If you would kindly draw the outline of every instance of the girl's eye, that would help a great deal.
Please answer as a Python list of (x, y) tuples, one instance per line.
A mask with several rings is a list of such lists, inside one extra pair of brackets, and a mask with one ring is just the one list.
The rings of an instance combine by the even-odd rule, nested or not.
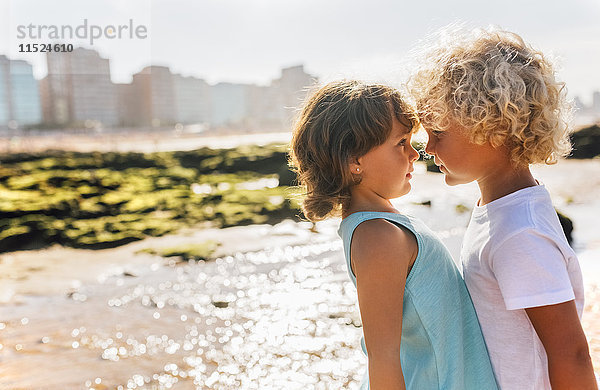
[(402, 139), (398, 144), (398, 146), (404, 146), (406, 142), (406, 138)]
[(439, 138), (443, 133), (443, 131), (436, 130), (432, 130), (434, 131), (431, 131), (432, 135), (436, 137), (437, 138)]

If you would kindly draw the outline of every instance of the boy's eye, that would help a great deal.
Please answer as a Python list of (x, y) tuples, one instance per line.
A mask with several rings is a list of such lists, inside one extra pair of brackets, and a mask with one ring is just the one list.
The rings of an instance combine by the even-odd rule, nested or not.
[(396, 145), (401, 146), (405, 145), (406, 142), (406, 138), (404, 138)]
[(441, 136), (443, 133), (443, 131), (436, 130), (432, 130), (434, 131), (431, 131), (431, 134), (436, 137), (436, 138)]

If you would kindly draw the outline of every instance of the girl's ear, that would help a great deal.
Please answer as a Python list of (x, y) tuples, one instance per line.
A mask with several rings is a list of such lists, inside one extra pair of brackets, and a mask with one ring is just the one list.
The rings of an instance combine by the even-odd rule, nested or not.
[(350, 171), (353, 174), (358, 174), (362, 173), (362, 169), (360, 164), (359, 159), (352, 158), (350, 161), (349, 165)]

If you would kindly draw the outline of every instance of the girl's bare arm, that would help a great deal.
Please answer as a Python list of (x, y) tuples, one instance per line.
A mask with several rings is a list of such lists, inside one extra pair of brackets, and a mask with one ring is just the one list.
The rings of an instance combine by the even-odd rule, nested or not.
[(402, 327), (402, 314), (404, 290), (409, 268), (416, 257), (418, 250), (416, 239), (411, 233), (385, 220), (378, 219), (364, 222), (356, 228), (351, 245), (351, 264), (357, 279), (357, 290), (365, 341), (367, 349), (370, 386), (371, 390), (405, 389), (405, 385), (400, 360), (400, 343)]

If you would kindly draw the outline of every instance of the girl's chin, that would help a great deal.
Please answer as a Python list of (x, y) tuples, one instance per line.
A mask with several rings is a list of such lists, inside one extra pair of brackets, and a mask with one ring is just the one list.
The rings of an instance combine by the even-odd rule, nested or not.
[(398, 198), (407, 194), (411, 191), (412, 187), (410, 183), (407, 181), (405, 184), (404, 188), (400, 191), (398, 193), (395, 197), (396, 198)]

